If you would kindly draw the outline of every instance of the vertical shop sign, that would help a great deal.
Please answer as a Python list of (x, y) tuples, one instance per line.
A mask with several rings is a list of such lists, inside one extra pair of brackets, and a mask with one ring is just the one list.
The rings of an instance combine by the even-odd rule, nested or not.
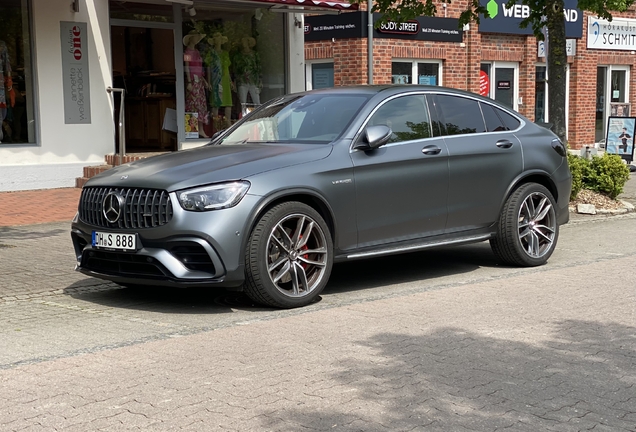
[(480, 89), (480, 95), (482, 96), (486, 96), (486, 97), (490, 96), (490, 82), (488, 74), (484, 71), (482, 71), (484, 70), (480, 71), (480, 79), (479, 83)]
[(65, 124), (91, 124), (90, 98), (89, 67), (88, 50), (88, 39), (87, 24), (79, 22), (60, 22), (62, 57), (63, 88), (64, 110)]

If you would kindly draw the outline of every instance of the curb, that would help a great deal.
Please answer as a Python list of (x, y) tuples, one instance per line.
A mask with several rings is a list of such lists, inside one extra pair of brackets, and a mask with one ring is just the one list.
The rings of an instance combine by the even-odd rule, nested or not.
[(622, 208), (616, 209), (598, 209), (592, 204), (580, 204), (577, 206), (569, 206), (569, 212), (584, 215), (619, 215), (634, 212), (636, 207), (631, 203), (623, 200), (617, 200), (622, 206)]

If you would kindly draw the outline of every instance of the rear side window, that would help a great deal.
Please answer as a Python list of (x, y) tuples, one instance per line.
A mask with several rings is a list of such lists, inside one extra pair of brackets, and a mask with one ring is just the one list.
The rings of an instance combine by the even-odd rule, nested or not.
[(501, 118), (497, 114), (495, 111), (495, 108), (488, 104), (480, 103), (480, 104), (488, 132), (504, 131), (509, 129), (503, 122)]
[(494, 108), (501, 118), (508, 129), (509, 130), (516, 130), (520, 125), (521, 124), (519, 120), (515, 117), (503, 110), (496, 108)]
[(440, 131), (442, 135), (450, 135), (480, 133), (486, 132), (486, 128), (480, 107), (478, 101), (460, 96), (440, 95), (435, 96), (436, 103), (435, 104), (439, 120)]
[(368, 126), (383, 125), (390, 127), (393, 133), (390, 142), (400, 142), (432, 137), (430, 120), (425, 97), (422, 95), (409, 95), (396, 98), (387, 102), (378, 109), (371, 117)]

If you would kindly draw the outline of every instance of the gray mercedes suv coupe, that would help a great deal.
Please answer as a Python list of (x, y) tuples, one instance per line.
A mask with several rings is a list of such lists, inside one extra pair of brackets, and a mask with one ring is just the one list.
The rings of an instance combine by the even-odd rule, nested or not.
[(555, 134), (492, 100), (450, 88), (419, 86), (359, 86), (328, 89), (288, 95), (263, 104), (203, 147), (153, 157), (113, 168), (89, 181), (84, 187), (71, 233), (79, 272), (125, 285), (188, 287), (241, 287), (252, 300), (271, 306), (285, 308), (303, 306), (313, 301), (327, 285), (334, 262), (489, 240), (495, 255), (506, 264), (521, 266), (544, 265), (554, 251), (559, 234), (559, 225), (567, 222), (571, 180), (565, 147)]

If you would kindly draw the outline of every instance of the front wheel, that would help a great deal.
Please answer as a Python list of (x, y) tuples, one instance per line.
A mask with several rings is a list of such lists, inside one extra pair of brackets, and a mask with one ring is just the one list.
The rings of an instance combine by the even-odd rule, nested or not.
[(331, 271), (333, 260), (333, 244), (328, 226), (317, 211), (305, 204), (298, 202), (286, 202), (273, 207), (260, 219), (250, 236), (246, 251), (246, 273), (245, 292), (254, 301), (274, 307), (289, 308), (304, 306), (312, 302), (326, 286)]
[(513, 192), (506, 202), (502, 211), (498, 225), (496, 237), (490, 241), (493, 252), (505, 263), (524, 267), (537, 266), (545, 264), (555, 249), (559, 233), (559, 228), (556, 216), (556, 202), (552, 195), (544, 186), (534, 183), (529, 183), (521, 186)]

